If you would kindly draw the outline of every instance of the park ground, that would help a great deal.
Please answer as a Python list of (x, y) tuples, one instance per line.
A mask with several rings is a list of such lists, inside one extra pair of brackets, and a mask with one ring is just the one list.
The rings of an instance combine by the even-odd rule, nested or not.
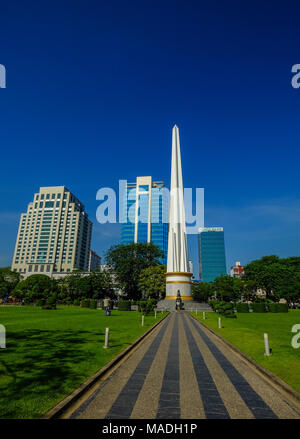
[[(74, 390), (83, 382), (100, 369), (113, 358), (127, 347), (164, 316), (159, 312), (156, 320), (153, 314), (145, 316), (145, 325), (141, 326), (141, 313), (137, 311), (121, 311), (113, 310), (111, 316), (105, 317), (104, 311), (70, 306), (58, 306), (56, 310), (43, 310), (39, 307), (31, 306), (9, 306), (0, 308), (0, 323), (6, 327), (6, 349), (0, 349), (0, 418), (36, 418), (41, 416)], [(103, 349), (106, 327), (110, 327), (109, 349)]]
[[(192, 313), (193, 316), (230, 342), (258, 363), (271, 372), (279, 377), (297, 391), (300, 392), (300, 348), (296, 349), (292, 347), (291, 341), (295, 334), (291, 332), (293, 325), (300, 324), (300, 310), (289, 310), (289, 313), (237, 313), (237, 318), (228, 318), (222, 317), (222, 328), (218, 328), (218, 320), (219, 314), (215, 313), (206, 313), (204, 321), (202, 313)], [(268, 357), (264, 355), (264, 333), (268, 333), (270, 347), (273, 353)]]

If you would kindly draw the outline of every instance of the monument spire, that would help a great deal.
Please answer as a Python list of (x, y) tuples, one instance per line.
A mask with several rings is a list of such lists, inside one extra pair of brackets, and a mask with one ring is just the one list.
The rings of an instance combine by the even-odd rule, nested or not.
[(168, 247), (166, 283), (166, 299), (176, 298), (178, 290), (181, 292), (181, 296), (187, 299), (192, 299), (191, 292), (191, 283), (190, 279), (192, 274), (188, 272), (188, 263), (187, 246), (183, 188), (182, 172), (179, 133), (177, 125), (174, 125), (172, 133), (172, 148), (171, 171), (170, 203), (169, 208), (169, 224)]

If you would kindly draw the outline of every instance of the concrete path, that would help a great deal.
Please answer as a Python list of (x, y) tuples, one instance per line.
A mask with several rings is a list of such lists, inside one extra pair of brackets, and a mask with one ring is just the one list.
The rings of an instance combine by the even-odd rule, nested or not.
[(236, 354), (220, 340), (195, 321), (188, 313), (182, 312), (178, 314), (173, 311), (134, 352), (85, 403), (75, 411), (71, 418), (142, 419), (198, 419), (202, 418), (217, 419), (235, 418), (252, 419), (300, 418), (300, 411), (270, 384), (251, 366)]

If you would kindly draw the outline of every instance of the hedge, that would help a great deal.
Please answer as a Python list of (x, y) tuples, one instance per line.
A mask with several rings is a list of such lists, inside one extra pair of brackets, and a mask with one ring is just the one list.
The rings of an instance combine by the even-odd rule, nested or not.
[(121, 311), (131, 311), (131, 302), (127, 300), (119, 300), (118, 305), (118, 310)]
[(278, 311), (278, 307), (277, 305), (279, 304), (275, 303), (272, 303), (268, 305), (269, 312), (273, 313), (277, 313)]
[(260, 313), (265, 313), (266, 311), (266, 304), (264, 303), (252, 303), (251, 307), (253, 311), (253, 312)]
[(269, 311), (275, 313), (279, 313), (288, 312), (288, 305), (284, 303), (273, 303), (268, 305), (269, 309)]
[(249, 313), (249, 307), (248, 303), (239, 302), (241, 303), (237, 303), (236, 308), (237, 312), (240, 313)]

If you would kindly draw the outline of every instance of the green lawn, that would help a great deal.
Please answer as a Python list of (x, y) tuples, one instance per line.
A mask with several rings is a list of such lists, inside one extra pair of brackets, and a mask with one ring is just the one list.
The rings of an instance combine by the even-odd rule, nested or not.
[[(192, 314), (209, 327), (222, 336), (264, 367), (279, 377), (300, 393), (300, 348), (294, 349), (291, 344), (293, 334), (291, 331), (293, 324), (300, 324), (300, 310), (289, 310), (289, 313), (237, 313), (237, 318), (233, 319), (222, 317), (222, 328), (218, 329), (218, 319), (219, 315), (215, 313), (206, 313), (206, 319), (203, 321), (202, 313)], [(272, 355), (267, 358), (264, 354), (264, 333), (268, 333), (269, 337), (269, 343), (272, 350)]]
[[(111, 316), (105, 318), (104, 311), (82, 308), (74, 306), (59, 306), (57, 310), (43, 310), (38, 307), (29, 306), (21, 307), (0, 307), (0, 323), (6, 327), (6, 349), (0, 349), (0, 418), (37, 418), (46, 412), (75, 389), (90, 376), (95, 373), (108, 362), (163, 317), (161, 313), (157, 313), (157, 319), (152, 315), (145, 316), (145, 326), (141, 327), (141, 313), (134, 311), (113, 311)], [(106, 326), (110, 328), (110, 349), (103, 349)]]

